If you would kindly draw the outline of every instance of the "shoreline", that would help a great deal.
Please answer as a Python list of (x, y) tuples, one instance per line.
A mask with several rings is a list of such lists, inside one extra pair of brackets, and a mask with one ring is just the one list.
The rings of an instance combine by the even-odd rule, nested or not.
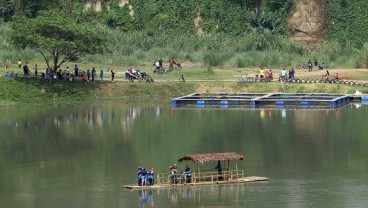
[(153, 83), (133, 82), (134, 83), (119, 81), (113, 82), (109, 81), (83, 82), (68, 82), (62, 81), (56, 82), (50, 85), (44, 80), (39, 79), (17, 78), (14, 79), (0, 78), (0, 105), (12, 105), (20, 103), (74, 103), (98, 100), (120, 99), (135, 100), (155, 100), (168, 101), (174, 98), (194, 93), (273, 93), (277, 92), (294, 93), (331, 93), (352, 94), (357, 90), (363, 93), (368, 93), (368, 86), (358, 85), (322, 83), (290, 83), (281, 85), (279, 82), (264, 82), (248, 83), (226, 80), (197, 80), (182, 82), (161, 80)]

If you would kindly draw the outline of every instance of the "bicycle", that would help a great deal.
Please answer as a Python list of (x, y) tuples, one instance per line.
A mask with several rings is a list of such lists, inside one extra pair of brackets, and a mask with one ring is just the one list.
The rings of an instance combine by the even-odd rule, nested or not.
[(179, 80), (179, 82), (185, 82), (185, 80), (184, 75), (180, 75)]
[(296, 65), (296, 69), (307, 69), (308, 68), (307, 64), (300, 62)]
[(285, 83), (290, 82), (290, 79), (286, 76), (282, 76), (280, 73), (279, 75), (278, 82), (282, 82)]
[(253, 82), (254, 80), (254, 78), (253, 77), (249, 77), (247, 73), (245, 76), (243, 75), (240, 76), (239, 81), (240, 82)]
[(180, 63), (176, 63), (172, 65), (169, 67), (169, 70), (170, 72), (174, 70), (179, 71), (183, 70), (182, 69), (182, 67)]

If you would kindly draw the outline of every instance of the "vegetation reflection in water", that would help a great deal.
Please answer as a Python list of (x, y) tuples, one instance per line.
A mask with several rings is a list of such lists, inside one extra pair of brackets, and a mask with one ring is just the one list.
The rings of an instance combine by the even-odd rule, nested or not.
[[(18, 207), (26, 204), (30, 207), (59, 207), (88, 205), (116, 207), (121, 206), (137, 206), (137, 197), (148, 206), (152, 197), (155, 205), (162, 207), (179, 206), (190, 205), (254, 206), (259, 204), (285, 206), (296, 203), (307, 205), (311, 201), (320, 206), (331, 206), (349, 203), (352, 197), (358, 206), (368, 202), (365, 198), (368, 189), (365, 163), (367, 144), (365, 123), (368, 113), (368, 106), (362, 106), (357, 110), (355, 105), (348, 105), (340, 109), (311, 110), (269, 109), (170, 109), (169, 105), (147, 105), (125, 104), (115, 101), (79, 106), (70, 106), (42, 107), (38, 106), (16, 107), (4, 107), (0, 109), (0, 157), (0, 200), (10, 207)], [(232, 151), (244, 154), (246, 160), (238, 163), (240, 168), (245, 170), (247, 175), (258, 175), (271, 177), (270, 183), (262, 184), (249, 184), (237, 186), (221, 186), (186, 189), (175, 189), (134, 192), (122, 190), (121, 184), (136, 184), (136, 170), (138, 166), (154, 167), (156, 172), (168, 172), (168, 166), (185, 154), (195, 153), (224, 152)], [(202, 169), (212, 169), (216, 164), (210, 164)], [(179, 171), (183, 171), (185, 164), (179, 164)], [(196, 164), (187, 163), (195, 170)], [(236, 198), (236, 193), (243, 197)]]
[(184, 187), (185, 188), (177, 188), (159, 189), (155, 190), (151, 189), (144, 189), (133, 192), (138, 194), (138, 204), (141, 206), (154, 207), (155, 205), (156, 198), (160, 197), (168, 199), (173, 206), (187, 207), (210, 206), (216, 206), (216, 202), (224, 200), (227, 201), (229, 208), (232, 205), (228, 202), (235, 201), (241, 201), (244, 197), (246, 187), (242, 184), (236, 184), (234, 185), (210, 186)]

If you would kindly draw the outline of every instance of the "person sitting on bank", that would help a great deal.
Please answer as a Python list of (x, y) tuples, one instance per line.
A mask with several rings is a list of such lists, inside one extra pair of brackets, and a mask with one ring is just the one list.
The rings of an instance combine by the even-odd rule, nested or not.
[(80, 79), (84, 82), (87, 82), (88, 80), (87, 81), (87, 77), (84, 73), (82, 76), (82, 79)]
[(178, 177), (177, 173), (178, 173), (177, 165), (175, 164), (173, 164), (173, 165), (169, 167), (171, 171), (172, 176), (171, 177), (172, 183), (178, 183)]
[(5, 75), (6, 78), (12, 78), (12, 76), (10, 72), (7, 72)]
[(340, 77), (339, 73), (336, 73), (335, 75), (335, 79), (339, 80), (340, 78)]
[(221, 180), (219, 181), (223, 180), (222, 173), (222, 168), (221, 163), (219, 160), (218, 163), (216, 167), (214, 169), (218, 171), (218, 180)]
[(191, 183), (192, 171), (189, 166), (190, 165), (186, 165), (185, 172), (184, 170), (185, 182), (187, 183)]
[(263, 68), (261, 65), (260, 70), (260, 79), (263, 80), (265, 75), (265, 73)]

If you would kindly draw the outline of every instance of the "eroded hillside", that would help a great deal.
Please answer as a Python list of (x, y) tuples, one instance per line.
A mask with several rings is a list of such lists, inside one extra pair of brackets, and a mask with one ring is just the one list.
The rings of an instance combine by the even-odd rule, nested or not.
[(325, 17), (325, 0), (294, 0), (293, 8), (290, 13), (287, 21), (287, 25), (289, 33), (290, 38), (295, 41), (300, 42), (306, 42), (313, 50), (317, 46), (323, 42), (327, 35), (327, 27)]

